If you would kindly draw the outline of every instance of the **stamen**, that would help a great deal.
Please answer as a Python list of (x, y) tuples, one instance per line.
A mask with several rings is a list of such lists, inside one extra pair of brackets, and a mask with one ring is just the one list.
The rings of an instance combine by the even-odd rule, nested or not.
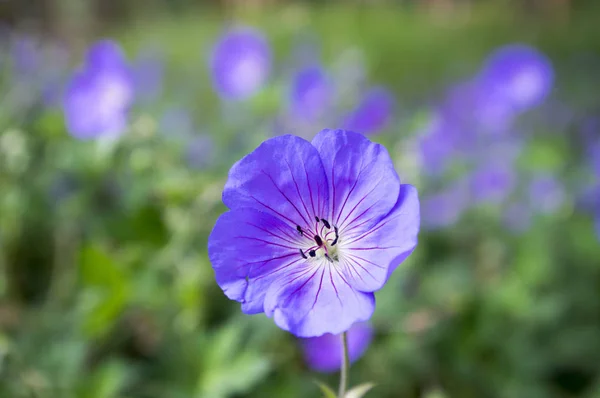
[(297, 224), (296, 228), (298, 232), (299, 232), (301, 236), (303, 236), (303, 232), (302, 228), (298, 225)]
[(337, 242), (339, 237), (338, 230), (337, 226), (334, 227), (335, 234), (335, 238), (333, 242), (332, 241), (331, 246), (334, 246)]
[(327, 260), (332, 263), (333, 263), (333, 261), (330, 256), (329, 256), (326, 252), (324, 256), (328, 259)]
[(331, 227), (331, 226), (327, 220), (323, 219), (320, 220), (324, 223), (324, 224), (327, 229), (330, 229)]
[(315, 235), (314, 238), (315, 241), (320, 248), (323, 244), (323, 242), (320, 236), (319, 235)]
[(315, 216), (315, 219), (318, 224), (319, 221), (319, 217), (317, 216)]
[(315, 257), (316, 255), (316, 254), (315, 250), (311, 250), (310, 249), (309, 254), (311, 257)]
[(299, 249), (301, 255), (304, 259), (308, 259), (308, 258), (302, 250), (303, 249)]

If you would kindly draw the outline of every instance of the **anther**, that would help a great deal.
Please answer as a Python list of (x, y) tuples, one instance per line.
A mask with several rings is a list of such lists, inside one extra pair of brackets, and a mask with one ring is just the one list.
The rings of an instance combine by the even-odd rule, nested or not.
[(315, 219), (317, 223), (320, 221), (319, 217), (317, 216), (315, 216)]
[(327, 220), (323, 219), (321, 219), (321, 220), (327, 229), (330, 229), (331, 227), (331, 226)]
[(315, 241), (320, 248), (323, 244), (323, 242), (320, 236), (319, 235), (315, 235), (314, 238)]
[(310, 249), (309, 254), (311, 257), (315, 257), (316, 255), (316, 254), (315, 250), (311, 250)]
[(301, 256), (305, 259), (307, 259), (308, 258), (302, 250), (303, 249), (299, 249)]
[(296, 227), (297, 231), (301, 234), (299, 235), (303, 235), (303, 231), (301, 227), (298, 225)]

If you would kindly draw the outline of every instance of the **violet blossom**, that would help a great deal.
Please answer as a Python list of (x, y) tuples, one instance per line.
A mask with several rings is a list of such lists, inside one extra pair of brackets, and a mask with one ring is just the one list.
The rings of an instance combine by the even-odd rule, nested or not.
[(96, 43), (88, 50), (85, 62), (82, 68), (76, 72), (68, 84), (63, 99), (63, 107), (67, 128), (70, 134), (79, 139), (112, 138), (121, 135), (128, 127), (128, 112), (133, 100), (134, 92), (134, 83), (129, 66), (119, 45), (111, 40), (103, 40)]
[[(303, 354), (306, 362), (311, 369), (325, 373), (339, 371), (342, 361), (342, 348), (340, 336), (327, 333), (321, 336), (302, 339), (300, 343), (302, 347)], [(363, 355), (370, 344), (373, 336), (373, 329), (369, 324), (363, 322), (354, 324), (347, 332), (348, 346), (348, 354), (350, 362), (353, 363)]]
[(254, 29), (238, 27), (225, 32), (215, 44), (210, 61), (210, 70), (212, 75), (214, 88), (223, 99), (230, 100), (243, 100), (252, 96), (266, 83), (270, 73), (272, 57), (271, 50), (266, 38), (262, 33)]
[(296, 136), (286, 135), (268, 139), (232, 167), (223, 193), (223, 202), (230, 210), (220, 216), (209, 238), (208, 252), (219, 285), (228, 297), (241, 303), (245, 314), (266, 313), (280, 327), (300, 337), (314, 337), (327, 333), (338, 334), (348, 330), (356, 322), (369, 320), (375, 308), (374, 292), (384, 287), (390, 272), (406, 259), (416, 246), (420, 220), (417, 192), (413, 186), (401, 183), (386, 149), (361, 135), (350, 131), (325, 129), (310, 142)]

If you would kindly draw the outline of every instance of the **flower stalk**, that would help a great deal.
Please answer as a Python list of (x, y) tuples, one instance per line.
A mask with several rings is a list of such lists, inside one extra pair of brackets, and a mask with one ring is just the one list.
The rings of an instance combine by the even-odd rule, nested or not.
[(348, 375), (350, 364), (349, 360), (348, 345), (347, 332), (343, 332), (341, 336), (342, 344), (342, 359), (340, 376), (340, 380), (338, 394), (338, 398), (343, 398), (345, 397), (348, 381)]

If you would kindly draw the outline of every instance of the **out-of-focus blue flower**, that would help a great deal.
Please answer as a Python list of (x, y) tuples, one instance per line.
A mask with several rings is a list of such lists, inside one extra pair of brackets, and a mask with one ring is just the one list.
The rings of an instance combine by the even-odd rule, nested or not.
[(502, 97), (489, 90), (477, 80), (470, 80), (452, 85), (439, 106), (439, 114), (446, 120), (446, 124), (454, 126), (458, 134), (454, 137), (456, 147), (469, 152), (480, 138), (487, 135), (499, 135), (507, 131), (514, 118), (514, 114), (509, 103)]
[(418, 132), (418, 148), (421, 166), (423, 171), (431, 175), (435, 175), (442, 174), (447, 168), (452, 160), (452, 156), (456, 154), (455, 149), (455, 142), (457, 133), (454, 126), (450, 125), (443, 117), (435, 113), (422, 130)]
[(504, 209), (503, 218), (503, 222), (506, 227), (511, 231), (515, 233), (523, 233), (530, 227), (531, 223), (531, 217), (532, 211), (531, 207), (526, 204), (516, 202), (518, 203), (513, 203)]
[(475, 203), (485, 202), (494, 203), (499, 203), (505, 200), (512, 192), (516, 185), (517, 179), (515, 171), (512, 166), (504, 163), (494, 162), (482, 165), (482, 166), (473, 172), (470, 177), (470, 184), (471, 196)]
[(162, 93), (163, 84), (164, 64), (162, 54), (157, 50), (153, 48), (147, 48), (139, 53), (133, 64), (133, 74), (135, 85), (136, 96), (145, 101), (154, 101)]
[(308, 121), (315, 121), (330, 112), (334, 96), (334, 90), (333, 83), (330, 78), (322, 68), (317, 66), (309, 66), (297, 72), (292, 79), (290, 98), (290, 111), (296, 117)]
[(547, 214), (556, 212), (563, 204), (566, 198), (565, 188), (559, 180), (553, 176), (548, 174), (540, 174), (535, 176), (530, 183), (529, 188), (529, 197), (532, 209)]
[[(323, 336), (301, 339), (301, 344), (305, 360), (308, 366), (312, 369), (316, 371), (325, 373), (338, 371), (341, 367), (342, 355), (342, 347), (340, 335), (324, 334)], [(347, 332), (347, 336), (349, 359), (352, 364), (363, 355), (370, 344), (372, 339), (373, 333), (371, 326), (364, 322), (360, 322), (353, 325)]]
[(389, 270), (397, 267), (416, 247), (420, 219), (417, 192), (411, 185), (401, 184), (388, 153), (384, 147), (370, 141), (360, 134), (342, 130), (323, 130), (310, 142), (298, 137), (289, 135), (270, 138), (232, 167), (223, 194), (223, 202), (230, 210), (219, 217), (209, 237), (208, 252), (218, 283), (228, 297), (242, 303), (242, 311), (248, 314), (264, 313), (273, 319), (278, 326), (300, 337), (314, 337), (327, 333), (338, 334), (348, 330), (356, 322), (368, 320), (374, 311), (374, 291), (379, 290), (387, 281)]
[(554, 80), (554, 72), (550, 60), (543, 54), (534, 48), (523, 44), (512, 44), (500, 48), (490, 55), (478, 77), (479, 84), (491, 95), (508, 102), (516, 111), (524, 111), (536, 106), (543, 102), (551, 91)]
[(79, 139), (92, 139), (100, 137), (114, 137), (120, 135), (126, 130), (128, 122), (128, 111), (133, 99), (134, 91), (133, 79), (124, 55), (118, 44), (107, 39), (96, 43), (88, 50), (85, 62), (81, 70), (75, 73), (68, 85), (63, 100), (63, 105), (66, 122), (69, 133)]
[(395, 99), (392, 93), (388, 90), (382, 87), (374, 87), (367, 91), (356, 108), (345, 117), (342, 124), (345, 129), (358, 132), (367, 135), (375, 134), (386, 128), (392, 120), (395, 104)]
[(256, 93), (266, 83), (270, 73), (272, 58), (271, 50), (266, 38), (261, 32), (247, 27), (239, 27), (227, 31), (221, 36), (214, 47), (210, 63), (210, 69), (213, 80), (214, 88), (221, 97), (228, 100), (240, 100), (248, 98)]
[(423, 227), (432, 230), (448, 227), (456, 223), (468, 205), (468, 193), (463, 182), (457, 182), (450, 187), (444, 190), (425, 197), (422, 201), (422, 219)]

